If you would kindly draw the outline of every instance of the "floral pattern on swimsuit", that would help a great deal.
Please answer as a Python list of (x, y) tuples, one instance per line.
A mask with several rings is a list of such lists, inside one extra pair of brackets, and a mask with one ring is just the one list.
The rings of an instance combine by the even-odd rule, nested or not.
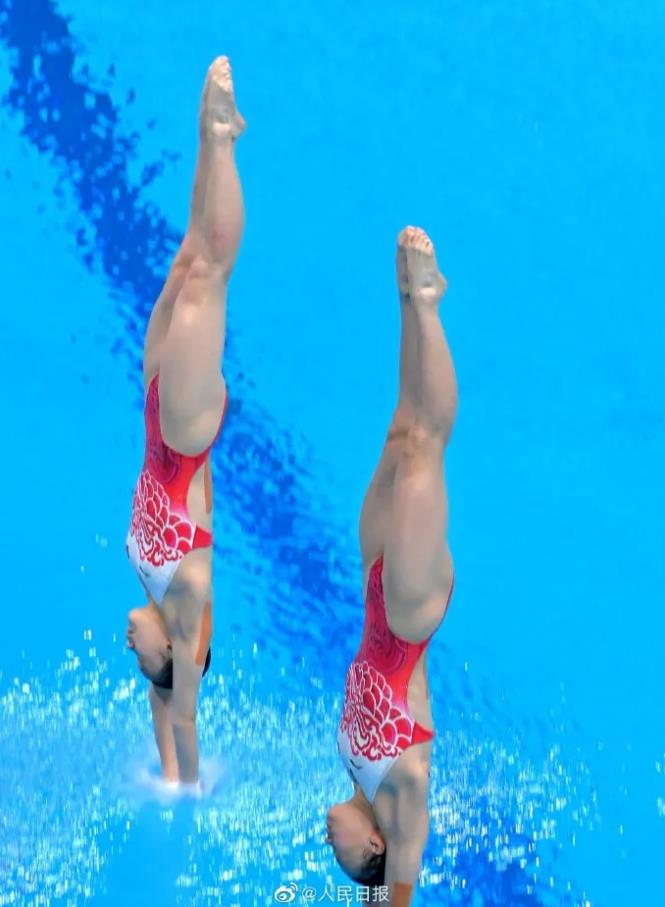
[(349, 667), (346, 675), (344, 704), (337, 735), (339, 753), (352, 779), (359, 783), (371, 803), (382, 780), (400, 755), (412, 744), (434, 738), (434, 732), (424, 727), (413, 718), (407, 702), (409, 679), (431, 636), (419, 643), (413, 643), (396, 636), (388, 627), (382, 583), (383, 558), (381, 557), (371, 566), (365, 605), (365, 623), (359, 651)]
[(161, 603), (180, 561), (190, 550), (212, 545), (212, 533), (194, 524), (188, 513), (187, 498), (192, 479), (199, 468), (206, 460), (223, 424), (226, 406), (215, 439), (204, 451), (195, 456), (183, 455), (164, 443), (160, 427), (158, 374), (150, 382), (145, 404), (145, 424), (146, 440), (144, 464), (134, 491), (130, 524), (126, 542), (128, 556), (148, 593), (157, 604)]

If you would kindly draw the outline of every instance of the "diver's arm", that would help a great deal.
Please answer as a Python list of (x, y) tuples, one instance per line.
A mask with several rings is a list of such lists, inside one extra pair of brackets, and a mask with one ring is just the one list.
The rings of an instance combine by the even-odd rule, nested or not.
[(409, 773), (406, 777), (400, 777), (400, 782), (395, 798), (392, 822), (387, 834), (386, 847), (385, 885), (389, 887), (390, 895), (389, 907), (407, 907), (411, 902), (422, 865), (422, 859), (429, 835), (429, 819), (428, 804), (429, 780), (426, 767)]
[(199, 762), (196, 724), (197, 702), (203, 667), (203, 663), (197, 657), (197, 652), (192, 650), (191, 644), (182, 638), (172, 634), (172, 646), (174, 669), (174, 685), (171, 706), (171, 717), (178, 762), (180, 782), (189, 785), (197, 785), (199, 781)]
[(415, 830), (413, 835), (401, 839), (391, 836), (387, 842), (385, 874), (384, 884), (390, 889), (390, 907), (406, 907), (410, 904), (418, 879), (422, 865), (422, 858), (427, 842), (427, 835), (422, 836)]
[(163, 779), (170, 781), (177, 781), (179, 776), (178, 763), (172, 721), (171, 711), (172, 691), (157, 687), (150, 682), (148, 696), (151, 708), (155, 738), (160, 757)]

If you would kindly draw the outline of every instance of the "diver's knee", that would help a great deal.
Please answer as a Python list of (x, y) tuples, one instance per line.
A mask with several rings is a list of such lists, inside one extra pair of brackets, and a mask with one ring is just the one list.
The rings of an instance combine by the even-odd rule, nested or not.
[(409, 407), (399, 404), (393, 415), (387, 434), (387, 443), (398, 443), (402, 444), (406, 441), (413, 426), (414, 420), (414, 416), (412, 411)]
[(186, 306), (190, 308), (209, 304), (211, 287), (220, 285), (227, 280), (227, 270), (223, 261), (214, 257), (206, 246), (205, 250), (197, 253), (192, 259), (188, 266), (186, 279), (178, 299), (178, 303), (181, 307)]
[(417, 421), (410, 427), (401, 452), (402, 459), (415, 470), (421, 467), (428, 467), (434, 459), (438, 459), (442, 456), (448, 433), (448, 427), (443, 424), (439, 426), (425, 425)]
[(205, 250), (204, 255), (210, 266), (221, 269), (222, 273), (228, 277), (232, 268), (234, 257), (231, 253), (235, 239), (235, 232), (222, 225), (212, 224), (208, 229), (205, 238)]

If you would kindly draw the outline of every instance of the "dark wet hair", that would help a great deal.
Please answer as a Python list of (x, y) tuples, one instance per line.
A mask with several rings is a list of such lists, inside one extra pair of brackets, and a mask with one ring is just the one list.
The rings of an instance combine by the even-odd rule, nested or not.
[(367, 886), (383, 886), (385, 882), (386, 849), (381, 854), (374, 854), (366, 862), (359, 873), (350, 876), (355, 883)]
[[(163, 667), (157, 675), (151, 679), (154, 686), (165, 689), (173, 690), (173, 658), (170, 656)], [(202, 676), (205, 676), (209, 668), (211, 661), (211, 649), (209, 648), (207, 653)]]

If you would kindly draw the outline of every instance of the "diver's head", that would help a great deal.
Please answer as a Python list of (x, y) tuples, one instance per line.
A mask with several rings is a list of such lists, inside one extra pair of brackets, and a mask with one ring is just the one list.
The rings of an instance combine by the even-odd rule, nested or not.
[(172, 664), (172, 656), (171, 645), (164, 621), (158, 608), (151, 602), (147, 606), (133, 609), (128, 613), (127, 646), (136, 653), (139, 670), (150, 680), (159, 684), (159, 680)]
[[(173, 689), (173, 664), (172, 647), (162, 615), (158, 608), (152, 602), (145, 607), (132, 609), (128, 615), (127, 644), (137, 655), (138, 666), (142, 674), (156, 686), (165, 689)], [(211, 650), (208, 648), (202, 675), (205, 676), (211, 663)]]
[(332, 846), (336, 858), (343, 871), (356, 883), (371, 886), (384, 884), (386, 849), (386, 843), (378, 826), (370, 803), (357, 790), (353, 797), (346, 801), (332, 806), (328, 812), (326, 821), (327, 831), (326, 839)]

